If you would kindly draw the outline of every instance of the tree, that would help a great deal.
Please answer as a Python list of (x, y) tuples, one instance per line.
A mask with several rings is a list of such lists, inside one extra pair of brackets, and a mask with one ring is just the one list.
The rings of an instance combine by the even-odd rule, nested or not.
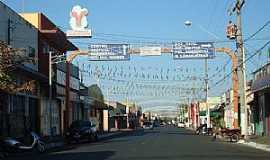
[(0, 91), (6, 92), (9, 93), (14, 93), (22, 91), (32, 91), (33, 89), (34, 81), (30, 81), (23, 84), (17, 84), (15, 79), (13, 78), (12, 74), (16, 68), (24, 63), (34, 63), (35, 59), (26, 56), (26, 50), (24, 49), (16, 49), (12, 48), (6, 44), (4, 42), (0, 41)]
[(88, 87), (88, 92), (89, 96), (101, 102), (104, 102), (104, 96), (102, 92), (102, 91), (98, 85), (95, 84)]

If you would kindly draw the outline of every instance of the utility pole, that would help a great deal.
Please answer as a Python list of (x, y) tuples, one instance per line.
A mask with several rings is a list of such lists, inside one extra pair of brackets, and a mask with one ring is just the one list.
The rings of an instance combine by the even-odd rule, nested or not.
[(7, 35), (7, 45), (10, 45), (11, 41), (11, 21), (9, 17), (8, 22)]
[(51, 137), (53, 135), (52, 126), (52, 51), (49, 51), (49, 125)]
[(207, 110), (207, 115), (206, 113), (207, 119), (207, 128), (210, 128), (210, 123), (211, 125), (210, 120), (210, 109), (208, 103), (208, 61), (206, 57), (205, 60), (205, 102)]
[(235, 10), (237, 15), (236, 19), (237, 21), (236, 26), (237, 24), (236, 40), (236, 44), (238, 56), (238, 60), (239, 60), (238, 64), (240, 64), (239, 69), (238, 75), (239, 77), (239, 83), (240, 103), (240, 111), (241, 133), (246, 136), (248, 135), (247, 118), (246, 98), (246, 84), (245, 65), (245, 57), (243, 44), (242, 29), (241, 14), (241, 10), (245, 2), (245, 0), (237, 0), (236, 6), (235, 6), (234, 10)]

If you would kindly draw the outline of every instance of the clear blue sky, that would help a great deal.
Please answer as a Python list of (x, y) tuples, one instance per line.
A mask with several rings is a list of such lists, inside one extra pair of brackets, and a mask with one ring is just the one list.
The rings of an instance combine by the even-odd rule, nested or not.
[[(90, 12), (88, 19), (89, 24), (93, 31), (93, 38), (89, 40), (77, 40), (73, 42), (81, 48), (86, 48), (88, 43), (102, 42), (106, 43), (121, 42), (126, 42), (138, 45), (138, 42), (144, 41), (140, 45), (146, 45), (145, 41), (171, 42), (175, 40), (209, 41), (214, 40), (221, 41), (226, 40), (225, 31), (225, 27), (229, 20), (235, 21), (235, 17), (228, 16), (227, 11), (235, 0), (156, 0), (45, 0), (24, 0), (24, 4), (22, 0), (0, 0), (18, 12), (42, 12), (46, 15), (57, 25), (61, 27), (65, 32), (69, 27), (69, 13), (73, 5), (78, 4), (87, 8)], [(158, 69), (169, 69), (173, 70), (180, 67), (191, 70), (198, 69), (193, 73), (185, 73), (192, 75), (199, 75), (203, 73), (204, 60), (184, 61), (173, 61), (170, 55), (164, 55), (160, 57), (144, 57), (132, 56), (131, 61), (127, 62), (91, 62), (91, 68), (106, 66), (124, 66), (124, 72), (130, 72), (128, 67), (138, 66), (141, 70), (140, 66), (151, 67)], [(242, 15), (243, 19), (243, 27), (244, 37), (247, 37), (268, 21), (270, 20), (269, 14), (270, 4), (270, 0), (246, 0)], [(210, 83), (210, 87), (223, 76), (230, 71), (230, 62), (223, 72), (222, 67), (228, 60), (228, 56), (218, 53), (216, 58), (209, 61), (210, 75), (220, 70), (222, 71), (214, 77)], [(266, 62), (265, 52), (259, 56), (256, 56), (253, 60), (247, 63), (247, 73), (249, 78), (252, 77), (248, 74)], [(230, 77), (218, 86), (210, 90), (210, 96), (219, 95), (230, 87)], [(267, 41), (250, 41), (245, 44), (247, 57)], [(175, 105), (175, 101), (180, 99), (178, 95), (172, 96), (168, 95), (167, 97), (160, 97), (155, 99), (161, 99), (166, 104), (168, 100), (171, 105)], [(263, 31), (256, 35), (255, 39), (260, 38), (270, 37), (269, 32), (270, 27), (268, 26)], [(88, 66), (89, 64), (86, 57), (79, 57), (73, 63)], [(215, 43), (216, 47), (226, 46), (235, 49), (235, 42), (229, 43)], [(119, 83), (101, 80), (101, 85), (118, 86), (123, 85)], [(87, 84), (91, 84), (96, 83), (92, 76), (90, 77), (84, 74), (84, 79)], [(141, 103), (143, 97), (131, 94), (128, 98)], [(120, 95), (109, 95), (110, 99), (124, 100), (126, 96)], [(164, 105), (160, 102), (151, 101), (143, 106), (158, 105)], [(193, 22), (192, 27), (187, 28), (184, 23), (187, 19)], [(218, 39), (206, 32), (217, 34)], [(186, 86), (185, 84), (179, 83), (178, 86)], [(136, 89), (145, 92), (147, 89)], [(113, 36), (103, 35), (105, 34), (114, 34)], [(151, 69), (144, 72), (153, 72)], [(168, 74), (172, 77), (175, 73)], [(118, 77), (119, 80), (124, 77)], [(195, 85), (190, 83), (189, 85)]]

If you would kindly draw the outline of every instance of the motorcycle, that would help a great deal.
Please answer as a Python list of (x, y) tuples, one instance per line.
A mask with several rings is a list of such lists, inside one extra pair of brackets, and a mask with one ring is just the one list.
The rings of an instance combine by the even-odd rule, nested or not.
[(195, 134), (200, 135), (213, 135), (213, 129), (211, 128), (207, 128), (207, 125), (205, 124), (200, 125), (197, 129), (196, 128)]
[(4, 160), (4, 157), (5, 159), (8, 155), (5, 149), (4, 150), (4, 146), (2, 142), (2, 140), (0, 137), (0, 160)]
[(32, 132), (30, 132), (31, 137), (33, 141), (32, 144), (28, 145), (24, 144), (21, 142), (13, 138), (8, 137), (8, 138), (2, 140), (2, 148), (4, 149), (3, 153), (17, 152), (26, 151), (30, 151), (35, 149), (39, 152), (42, 153), (46, 151), (46, 146), (45, 144), (36, 133)]
[(0, 160), (3, 160), (5, 158), (6, 154), (0, 145)]
[(195, 134), (200, 135), (200, 134), (205, 135), (206, 135), (207, 131), (207, 126), (208, 125), (204, 124), (202, 125), (201, 125), (196, 129)]

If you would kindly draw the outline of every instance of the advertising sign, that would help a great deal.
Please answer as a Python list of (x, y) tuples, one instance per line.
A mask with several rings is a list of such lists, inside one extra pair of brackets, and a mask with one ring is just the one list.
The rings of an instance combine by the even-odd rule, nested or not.
[(71, 30), (68, 30), (66, 35), (70, 38), (89, 38), (93, 35), (91, 35), (91, 30), (87, 29), (88, 25), (87, 18), (88, 14), (88, 10), (85, 8), (80, 7), (82, 6), (77, 5), (73, 7), (70, 13), (70, 19), (69, 23), (70, 23)]
[(213, 43), (214, 42), (175, 42), (174, 44), (173, 42), (173, 47), (172, 52), (174, 60), (175, 59), (186, 59), (203, 58), (214, 58), (215, 54), (215, 49)]
[(89, 48), (89, 60), (92, 61), (110, 61), (125, 60), (129, 60), (130, 58), (130, 54), (128, 53), (129, 45), (125, 44), (90, 44), (88, 50)]
[(160, 56), (161, 54), (161, 47), (157, 46), (147, 46), (145, 47), (141, 47), (140, 50), (140, 55), (143, 56)]

